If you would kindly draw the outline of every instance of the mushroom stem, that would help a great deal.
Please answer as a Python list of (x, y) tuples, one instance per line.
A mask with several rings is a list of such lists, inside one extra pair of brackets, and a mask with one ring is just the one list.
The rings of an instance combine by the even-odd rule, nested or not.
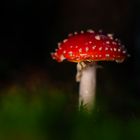
[[(89, 111), (91, 111), (93, 108), (95, 99), (96, 85), (96, 63), (89, 63), (85, 66), (84, 64), (84, 68), (82, 63), (81, 68), (81, 70), (79, 64), (77, 64), (77, 76), (81, 75), (80, 76), (80, 79), (79, 76), (77, 82), (79, 79), (80, 84), (79, 95), (79, 108), (83, 108), (83, 107), (87, 109)], [(82, 72), (81, 73), (81, 74), (78, 73)]]

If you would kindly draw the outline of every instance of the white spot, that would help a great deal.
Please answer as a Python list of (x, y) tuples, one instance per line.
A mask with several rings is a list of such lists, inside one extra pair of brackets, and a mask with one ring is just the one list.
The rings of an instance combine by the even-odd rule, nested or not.
[(81, 30), (81, 34), (85, 33), (83, 32), (85, 31)]
[(61, 55), (60, 58), (61, 62), (62, 61), (65, 59), (64, 55)]
[(79, 51), (80, 54), (82, 52), (82, 48), (80, 48)]
[(121, 53), (126, 54), (126, 50), (125, 50)]
[(93, 51), (96, 47), (95, 44), (94, 46), (92, 46)]
[(94, 55), (92, 55), (92, 58), (94, 58)]
[(113, 41), (112, 44), (116, 45), (117, 43)]
[(105, 55), (106, 57), (110, 57), (110, 55), (108, 54)]
[(59, 42), (58, 45), (59, 46), (62, 44)]
[(113, 37), (108, 37), (112, 40), (113, 40)]
[(68, 39), (64, 39), (63, 42), (64, 43), (68, 41)]
[(70, 52), (67, 53), (71, 56), (73, 55), (73, 54), (71, 50)]
[(96, 53), (95, 57), (97, 58), (98, 56)]
[(100, 47), (99, 50), (100, 52), (102, 49), (102, 47)]
[(98, 32), (101, 33), (103, 32), (101, 28)]
[(92, 44), (92, 41), (89, 41), (89, 44)]
[(73, 33), (76, 35), (79, 33), (75, 32)]
[(106, 44), (110, 44), (110, 42), (108, 41), (106, 41)]
[(56, 52), (58, 49), (55, 49)]
[(94, 30), (90, 29), (88, 29), (87, 32), (92, 33), (94, 33)]
[(113, 40), (113, 34), (107, 34), (108, 37), (112, 40)]
[(62, 47), (59, 46), (59, 48), (58, 46), (59, 50), (62, 50)]
[(67, 35), (69, 36), (67, 37), (70, 37), (74, 34), (71, 33)]
[(63, 52), (65, 55), (66, 51), (66, 50), (64, 50)]
[(118, 45), (120, 46), (121, 44), (119, 41)]
[(99, 57), (101, 58), (102, 56), (100, 53)]
[(118, 52), (122, 51), (120, 50), (122, 49), (118, 48)]
[(55, 51), (54, 55), (57, 56), (57, 53)]
[(115, 49), (114, 47), (114, 51), (117, 51), (116, 47)]
[(89, 50), (89, 48), (87, 47), (85, 49), (87, 53)]
[(71, 48), (73, 48), (72, 44), (70, 47)]
[(105, 47), (105, 50), (108, 50), (108, 47)]
[(55, 58), (54, 53), (51, 53), (52, 59), (56, 59), (56, 56)]
[(113, 37), (113, 34), (109, 33), (106, 35), (109, 37)]
[(98, 35), (96, 35), (95, 38), (96, 40), (100, 40), (100, 36)]
[(110, 51), (113, 51), (112, 47), (111, 49), (110, 47)]
[(78, 48), (77, 44), (75, 47), (76, 48)]

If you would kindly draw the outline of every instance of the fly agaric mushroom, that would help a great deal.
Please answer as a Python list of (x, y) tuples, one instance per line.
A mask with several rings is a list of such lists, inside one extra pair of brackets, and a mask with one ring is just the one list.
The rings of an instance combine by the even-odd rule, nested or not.
[(67, 60), (71, 62), (76, 62), (77, 64), (77, 69), (76, 82), (80, 82), (79, 101), (79, 106), (84, 105), (86, 105), (87, 109), (90, 110), (93, 108), (94, 98), (95, 98), (96, 82), (96, 70), (97, 66), (96, 65), (97, 61), (115, 61), (119, 63), (123, 62), (128, 56), (127, 51), (125, 48), (118, 39), (114, 39), (112, 34), (109, 34), (105, 35), (100, 32), (97, 32), (97, 33), (90, 29), (90, 30), (85, 31), (87, 32), (82, 31), (79, 33), (75, 32), (74, 34), (69, 34), (68, 38), (64, 40), (60, 43), (58, 43), (58, 49), (56, 49), (54, 53), (51, 53), (52, 58), (59, 62), (61, 62), (66, 59)]

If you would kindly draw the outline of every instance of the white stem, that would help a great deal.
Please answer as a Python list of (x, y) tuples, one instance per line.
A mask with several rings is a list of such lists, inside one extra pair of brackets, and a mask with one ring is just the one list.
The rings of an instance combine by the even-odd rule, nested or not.
[(82, 104), (82, 106), (84, 105), (88, 111), (91, 111), (93, 108), (95, 99), (96, 85), (96, 67), (97, 69), (95, 62), (94, 64), (86, 65), (86, 67), (82, 69), (81, 70), (81, 76), (79, 81), (80, 81), (79, 97), (79, 106), (80, 108)]

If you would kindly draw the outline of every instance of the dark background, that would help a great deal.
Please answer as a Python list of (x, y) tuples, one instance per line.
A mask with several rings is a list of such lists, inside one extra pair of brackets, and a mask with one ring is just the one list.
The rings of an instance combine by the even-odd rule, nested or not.
[[(112, 91), (115, 87), (121, 92), (129, 92), (133, 96), (139, 96), (138, 92), (139, 90), (139, 43), (139, 35), (140, 37), (139, 28), (139, 1), (125, 0), (105, 0), (107, 1), (99, 0), (55, 0), (42, 0), (35, 2), (36, 1), (26, 0), (14, 1), (6, 0), (1, 5), (0, 34), (1, 32), (0, 43), (0, 75), (1, 87), (5, 86), (9, 84), (24, 82), (34, 73), (39, 76), (44, 73), (45, 77), (45, 80), (53, 80), (57, 82), (75, 82), (73, 78), (76, 72), (75, 68), (75, 64), (63, 63), (58, 64), (51, 59), (50, 54), (57, 46), (57, 42), (61, 41), (66, 38), (67, 34), (75, 31), (85, 30), (91, 28), (97, 31), (101, 29), (106, 33), (113, 33), (122, 40), (131, 56), (125, 63), (119, 65), (114, 63), (104, 64), (104, 70), (99, 73), (100, 84), (106, 88), (109, 86), (109, 82), (112, 83)], [(103, 89), (108, 90), (110, 89)], [(108, 92), (110, 91), (103, 91)]]
[(136, 119), (140, 117), (139, 103), (140, 97), (140, 13), (140, 4), (139, 0), (42, 0), (38, 1), (28, 0), (18, 0), (16, 1), (6, 0), (0, 3), (1, 12), (0, 13), (0, 90), (16, 90), (18, 86), (27, 90), (30, 94), (40, 88), (46, 88), (54, 90), (62, 90), (65, 96), (69, 97), (70, 108), (77, 105), (78, 93), (78, 85), (75, 81), (76, 68), (76, 64), (68, 62), (58, 63), (51, 59), (50, 52), (53, 52), (56, 47), (58, 42), (66, 38), (68, 34), (77, 31), (91, 29), (97, 31), (101, 29), (106, 33), (114, 33), (116, 37), (120, 38), (123, 43), (126, 47), (131, 57), (127, 59), (124, 63), (120, 64), (113, 62), (102, 62), (103, 69), (98, 69), (97, 78), (97, 100), (108, 113), (115, 114), (120, 117), (126, 119)]

